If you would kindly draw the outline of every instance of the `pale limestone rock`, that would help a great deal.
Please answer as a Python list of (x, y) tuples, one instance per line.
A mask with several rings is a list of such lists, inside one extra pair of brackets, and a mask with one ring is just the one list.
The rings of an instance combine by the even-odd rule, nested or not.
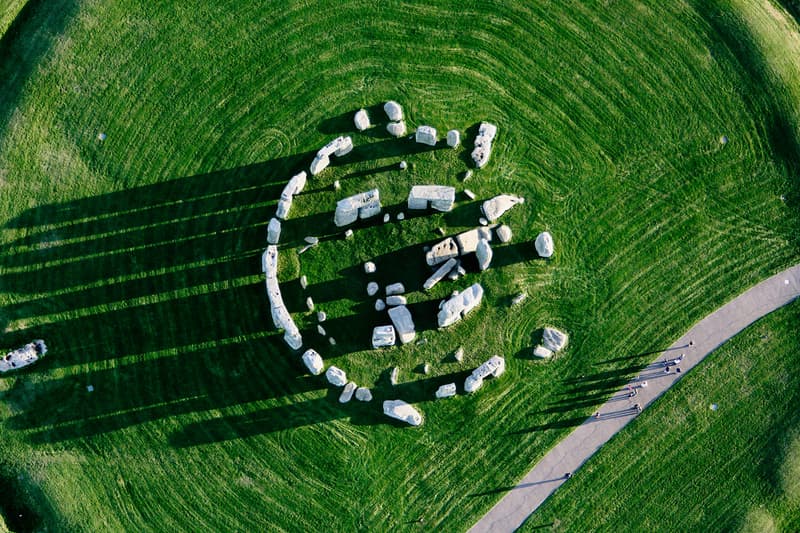
[(330, 156), (334, 155), (340, 157), (352, 151), (353, 147), (352, 139), (349, 137), (344, 137), (340, 136), (327, 144), (317, 152), (316, 156), (312, 162), (310, 168), (311, 174), (315, 176), (327, 167), (330, 163)]
[(502, 194), (484, 202), (482, 205), (482, 210), (487, 219), (492, 222), (496, 221), (501, 216), (515, 206), (524, 203), (524, 198), (512, 195)]
[(548, 258), (552, 256), (554, 252), (554, 245), (552, 237), (549, 232), (541, 232), (537, 237), (535, 241), (535, 247), (537, 252), (540, 257)]
[(473, 173), (472, 170), (466, 170), (463, 177), (463, 181), (467, 181), (468, 180), (472, 177)]
[(430, 126), (424, 125), (419, 127), (416, 131), (415, 140), (416, 142), (432, 146), (436, 145), (438, 139), (436, 129)]
[(486, 227), (480, 227), (458, 234), (454, 238), (458, 248), (458, 255), (465, 255), (476, 251), (480, 240), (483, 239), (490, 242), (492, 239), (492, 233), (490, 229)]
[(387, 297), (385, 302), (387, 306), (392, 307), (403, 305), (407, 305), (407, 300), (405, 296), (399, 295), (393, 295)]
[(373, 329), (372, 341), (372, 345), (374, 349), (385, 347), (394, 346), (396, 342), (396, 335), (394, 327), (390, 324), (385, 326), (378, 326)]
[(359, 401), (366, 402), (370, 402), (373, 398), (372, 394), (369, 388), (363, 387), (358, 387), (355, 392), (355, 398)]
[(409, 210), (416, 210), (427, 209), (429, 206), (434, 209), (441, 212), (447, 212), (452, 210), (455, 200), (455, 187), (435, 185), (416, 185), (411, 188), (407, 202)]
[(459, 347), (456, 351), (453, 356), (455, 361), (460, 362), (462, 362), (464, 357), (464, 351), (463, 347)]
[(399, 163), (399, 169), (402, 170), (406, 170), (408, 167), (408, 165), (406, 161), (404, 160)]
[(458, 130), (451, 130), (447, 132), (447, 145), (453, 148), (457, 147), (460, 143), (460, 134)]
[(543, 346), (553, 352), (557, 352), (563, 349), (568, 344), (568, 335), (554, 328), (549, 327), (545, 327), (543, 331)]
[(445, 384), (439, 387), (436, 392), (435, 395), (436, 398), (439, 399), (452, 397), (456, 395), (456, 383), (448, 383), (450, 384)]
[(313, 160), (310, 166), (310, 172), (312, 176), (316, 176), (320, 173), (330, 165), (330, 160), (328, 156), (321, 156), (317, 155)]
[(399, 121), (397, 122), (390, 122), (386, 125), (386, 129), (389, 134), (397, 138), (404, 136), (407, 133), (405, 121)]
[(495, 355), (474, 370), (465, 380), (465, 392), (470, 393), (478, 389), (482, 386), (484, 379), (491, 377), (498, 377), (504, 373), (505, 369), (505, 361), (502, 357)]
[(435, 266), (459, 255), (459, 250), (455, 240), (451, 236), (446, 239), (436, 244), (426, 254), (426, 261), (429, 266)]
[(429, 363), (424, 363), (422, 367), (422, 370), (423, 374), (428, 375), (429, 375), (431, 371), (431, 367)]
[(390, 308), (388, 312), (390, 318), (395, 328), (398, 337), (402, 344), (406, 344), (413, 341), (416, 337), (415, 326), (410, 312), (406, 306), (399, 306)]
[(440, 328), (446, 327), (460, 320), (480, 304), (484, 292), (482, 287), (478, 282), (460, 293), (454, 295), (443, 303), (437, 316), (438, 326)]
[(316, 375), (321, 374), (324, 368), (324, 362), (322, 358), (319, 353), (312, 349), (308, 349), (302, 356), (302, 360), (305, 365), (311, 374)]
[(377, 299), (374, 307), (376, 311), (380, 312), (386, 309), (386, 303), (381, 299)]
[(280, 199), (278, 202), (275, 215), (278, 219), (285, 220), (288, 218), (288, 214), (291, 208), (292, 204), (292, 196), (287, 199)]
[(496, 228), (495, 232), (499, 241), (503, 243), (507, 243), (511, 240), (513, 235), (512, 231), (508, 225), (502, 225)]
[(379, 287), (377, 283), (375, 282), (369, 282), (367, 285), (367, 292), (368, 296), (374, 296), (378, 291)]
[(327, 336), (327, 332), (326, 331), (322, 325), (318, 324), (317, 326), (317, 330), (320, 335), (324, 337)]
[(398, 121), (403, 120), (403, 110), (400, 104), (395, 101), (387, 101), (384, 105), (384, 110), (387, 116), (390, 121)]
[(423, 289), (425, 290), (429, 290), (433, 287), (455, 268), (458, 262), (455, 258), (450, 258), (442, 265), (424, 282)]
[(337, 191), (341, 190), (341, 184), (339, 180), (335, 180), (333, 183), (333, 188), (336, 192)]
[(338, 201), (334, 216), (334, 222), (338, 228), (353, 223), (359, 218), (365, 219), (379, 214), (381, 210), (380, 197), (378, 189), (374, 189), (354, 195)]
[(479, 224), (482, 226), (487, 226), (489, 223), (487, 219), (483, 217), (480, 217), (479, 220)]
[(276, 328), (284, 330), (284, 340), (291, 349), (298, 350), (302, 347), (302, 337), (293, 319), (284, 304), (277, 277), (278, 257), (278, 250), (276, 245), (269, 245), (262, 256), (262, 269), (265, 273), (265, 277), (267, 294), (270, 305), (271, 317)]
[(272, 218), (269, 222), (268, 226), (267, 235), (267, 240), (268, 244), (278, 244), (280, 238), (281, 230), (281, 225), (280, 221), (276, 218)]
[(480, 239), (476, 249), (476, 255), (478, 262), (479, 269), (482, 271), (486, 270), (490, 265), (493, 256), (493, 252), (491, 247), (489, 243), (486, 239)]
[(423, 417), (413, 406), (401, 400), (388, 400), (383, 402), (383, 410), (385, 415), (402, 421), (414, 426), (420, 426), (423, 422)]
[(482, 168), (488, 163), (492, 149), (492, 144), (497, 132), (497, 127), (491, 123), (482, 122), (479, 127), (478, 135), (475, 140), (475, 146), (471, 156), (477, 168)]
[(538, 345), (533, 351), (533, 355), (538, 358), (542, 358), (545, 359), (550, 358), (553, 354), (553, 352), (544, 346)]
[(396, 218), (399, 222), (400, 221), (404, 220), (405, 216), (406, 215), (402, 212), (401, 212), (397, 214)]
[(326, 372), (326, 377), (329, 383), (334, 386), (339, 387), (343, 387), (347, 382), (347, 377), (345, 372), (341, 369), (335, 366), (330, 366)]
[(371, 126), (369, 118), (366, 110), (362, 108), (356, 112), (354, 118), (354, 122), (355, 126), (359, 131), (363, 131), (367, 129)]
[(386, 294), (387, 296), (403, 294), (405, 293), (405, 288), (402, 283), (398, 282), (399, 283), (394, 283), (386, 286)]
[(311, 297), (307, 297), (306, 300), (306, 306), (309, 311), (313, 311), (314, 309), (314, 303), (312, 298)]
[(308, 284), (307, 276), (305, 275), (301, 275), (299, 279), (300, 284), (302, 289), (304, 290), (307, 288)]
[(376, 272), (376, 267), (375, 263), (370, 261), (371, 262), (366, 262), (364, 265), (364, 269), (365, 273), (370, 274), (372, 274)]
[(339, 403), (348, 403), (352, 398), (354, 393), (357, 388), (357, 386), (354, 382), (350, 381), (345, 385), (339, 398)]
[(390, 373), (390, 381), (391, 385), (396, 385), (398, 384), (399, 372), (399, 367), (393, 367)]

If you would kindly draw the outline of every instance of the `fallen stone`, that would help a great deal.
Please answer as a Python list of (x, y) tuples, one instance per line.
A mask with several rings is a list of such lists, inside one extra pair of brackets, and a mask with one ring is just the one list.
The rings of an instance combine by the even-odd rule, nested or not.
[(372, 394), (369, 388), (363, 387), (358, 387), (355, 392), (355, 396), (356, 400), (364, 402), (370, 402), (373, 398)]
[(354, 119), (354, 123), (356, 127), (359, 131), (363, 131), (367, 129), (371, 126), (369, 118), (366, 110), (362, 108), (355, 113)]
[(364, 269), (365, 273), (370, 274), (375, 273), (376, 271), (376, 267), (375, 263), (370, 261), (371, 262), (366, 262), (364, 265)]
[(479, 224), (482, 226), (487, 226), (489, 222), (488, 221), (486, 218), (482, 217), (480, 217), (479, 220)]
[(306, 306), (310, 312), (314, 310), (314, 303), (312, 298), (311, 297), (307, 297), (306, 300)]
[(401, 295), (394, 295), (386, 297), (386, 305), (392, 307), (400, 305), (406, 305), (407, 301), (406, 297)]
[(460, 134), (458, 130), (451, 130), (447, 132), (447, 138), (446, 136), (448, 146), (453, 148), (457, 147), (460, 143)]
[(392, 418), (400, 420), (414, 426), (420, 426), (423, 422), (423, 417), (416, 409), (409, 404), (401, 400), (387, 400), (383, 402), (383, 410), (384, 414)]
[(553, 355), (552, 351), (543, 346), (539, 345), (533, 350), (533, 355), (538, 358), (542, 358), (544, 359), (549, 358)]
[(472, 230), (458, 234), (454, 238), (458, 248), (458, 255), (464, 255), (475, 252), (476, 252), (479, 241), (483, 239), (488, 241), (492, 241), (492, 233), (490, 229), (486, 227), (479, 227)]
[(352, 398), (354, 393), (358, 386), (352, 381), (346, 384), (339, 398), (339, 403), (348, 403)]
[(552, 237), (549, 232), (541, 232), (537, 237), (535, 241), (535, 247), (538, 255), (544, 258), (548, 258), (552, 256), (554, 252), (554, 245)]
[(505, 243), (509, 242), (512, 238), (512, 231), (508, 225), (502, 225), (495, 229), (496, 236), (500, 242)]
[(488, 163), (492, 149), (492, 144), (498, 128), (494, 125), (486, 122), (482, 122), (479, 127), (479, 131), (475, 141), (474, 149), (471, 156), (477, 168), (482, 168)]
[(318, 311), (317, 314), (317, 321), (321, 323), (326, 321), (327, 317), (326, 313), (323, 311)]
[(390, 381), (391, 385), (397, 385), (398, 383), (399, 371), (399, 367), (393, 367), (390, 373)]
[(482, 386), (484, 379), (491, 377), (498, 377), (504, 373), (505, 369), (505, 362), (502, 357), (495, 355), (474, 370), (465, 380), (465, 392), (470, 393), (474, 392)]
[(438, 140), (437, 135), (436, 129), (430, 126), (424, 125), (419, 127), (416, 131), (415, 138), (415, 142), (424, 144), (432, 146), (435, 146)]
[(386, 309), (386, 303), (381, 299), (377, 299), (375, 303), (374, 307), (376, 311), (380, 312)]
[(300, 284), (302, 289), (305, 290), (307, 287), (308, 283), (307, 276), (305, 275), (301, 275), (299, 279)]
[(385, 326), (378, 326), (373, 329), (372, 341), (372, 345), (374, 349), (385, 347), (394, 346), (396, 342), (396, 335), (394, 327), (390, 324)]
[(438, 327), (443, 328), (451, 325), (459, 321), (480, 304), (484, 292), (482, 286), (477, 282), (462, 292), (453, 296), (444, 302), (437, 316)]
[(406, 344), (413, 341), (416, 337), (415, 326), (410, 312), (406, 306), (402, 305), (401, 306), (393, 307), (388, 310), (389, 317), (395, 328), (398, 337), (402, 344)]
[(478, 262), (479, 269), (482, 271), (486, 270), (490, 265), (493, 256), (493, 252), (491, 247), (489, 243), (486, 239), (480, 239), (476, 249), (476, 255)]
[(343, 387), (347, 382), (347, 377), (345, 372), (341, 369), (335, 366), (330, 366), (326, 372), (326, 377), (329, 383), (334, 386), (339, 387)]
[(387, 296), (403, 294), (405, 293), (405, 288), (403, 284), (398, 282), (386, 286), (386, 294)]
[(358, 219), (365, 219), (379, 214), (381, 210), (380, 196), (378, 189), (371, 189), (371, 190), (354, 195), (338, 201), (334, 215), (334, 222), (337, 227), (345, 226), (354, 222)]
[(464, 193), (470, 200), (474, 200), (476, 197), (475, 193), (472, 191), (468, 189), (464, 189)]
[(327, 144), (317, 152), (316, 156), (312, 162), (310, 168), (311, 174), (315, 176), (327, 167), (330, 163), (330, 156), (334, 155), (340, 157), (352, 151), (353, 147), (352, 138), (340, 136)]
[(368, 296), (374, 296), (378, 291), (379, 287), (377, 283), (375, 282), (369, 282), (367, 285), (367, 292)]
[(501, 216), (515, 206), (524, 203), (524, 198), (512, 195), (502, 194), (484, 202), (482, 205), (482, 210), (487, 219), (492, 222), (496, 221)]
[(430, 266), (435, 266), (459, 255), (459, 250), (455, 240), (451, 237), (448, 238), (433, 246), (430, 251), (426, 252), (426, 263)]
[(281, 229), (281, 225), (280, 221), (276, 218), (272, 218), (268, 225), (267, 236), (267, 240), (268, 244), (278, 244), (280, 237)]
[(543, 346), (553, 352), (558, 352), (564, 348), (568, 342), (568, 335), (554, 328), (549, 327), (545, 327), (543, 331)]
[(435, 398), (439, 399), (452, 397), (456, 395), (456, 383), (445, 384), (440, 386), (435, 393)]
[(285, 220), (288, 218), (288, 214), (291, 208), (292, 204), (292, 198), (290, 197), (287, 199), (280, 199), (278, 202), (275, 215), (278, 219)]
[(404, 136), (407, 133), (405, 121), (399, 121), (397, 122), (389, 122), (386, 127), (387, 132), (391, 135), (397, 138)]
[(457, 362), (462, 362), (464, 357), (464, 351), (463, 347), (459, 347), (453, 355), (454, 360)]
[(305, 242), (311, 245), (317, 245), (319, 242), (319, 238), (312, 236), (306, 236), (304, 239)]
[(262, 255), (262, 269), (265, 273), (266, 291), (270, 306), (271, 315), (275, 328), (284, 330), (284, 334), (283, 339), (290, 348), (294, 350), (299, 350), (302, 346), (302, 337), (293, 319), (284, 304), (277, 276), (278, 258), (278, 250), (276, 245), (268, 245), (266, 250)]
[(423, 287), (424, 290), (429, 290), (432, 288), (457, 266), (458, 261), (454, 258), (450, 258), (442, 265), (424, 282)]
[(403, 119), (403, 111), (401, 105), (395, 101), (387, 101), (384, 105), (384, 110), (387, 116), (390, 121), (398, 121)]
[(324, 362), (322, 358), (319, 353), (312, 349), (308, 349), (302, 356), (302, 360), (309, 372), (314, 375), (318, 375), (321, 374), (324, 368)]
[(450, 186), (430, 185), (416, 185), (411, 188), (408, 198), (407, 203), (409, 210), (423, 210), (429, 207), (441, 212), (447, 212), (452, 210), (455, 200), (455, 188)]
[(320, 335), (324, 337), (327, 336), (327, 332), (326, 331), (322, 325), (318, 324), (317, 326), (317, 330)]

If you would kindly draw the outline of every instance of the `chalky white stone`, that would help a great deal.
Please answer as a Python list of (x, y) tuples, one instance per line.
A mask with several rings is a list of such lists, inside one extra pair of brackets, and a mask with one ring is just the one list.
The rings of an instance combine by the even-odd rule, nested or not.
[(447, 212), (453, 209), (455, 198), (455, 187), (436, 185), (415, 185), (410, 190), (407, 202), (408, 209), (413, 210), (423, 210), (429, 207), (441, 212)]
[(456, 351), (453, 356), (455, 361), (460, 362), (462, 362), (464, 357), (464, 351), (463, 347), (459, 347)]
[(535, 247), (537, 252), (540, 257), (548, 258), (552, 256), (554, 252), (554, 244), (553, 239), (549, 232), (541, 232), (537, 237), (535, 241)]
[(407, 131), (405, 122), (401, 120), (397, 122), (390, 122), (386, 125), (386, 129), (389, 134), (395, 137), (401, 137), (405, 135)]
[(543, 331), (543, 346), (553, 352), (558, 352), (564, 348), (568, 342), (568, 335), (560, 330), (550, 327), (545, 327)]
[(451, 130), (447, 132), (447, 138), (446, 136), (448, 146), (453, 148), (457, 147), (460, 143), (460, 134), (458, 130)]
[(321, 374), (324, 368), (324, 362), (322, 358), (319, 353), (312, 349), (308, 349), (302, 356), (302, 360), (305, 365), (309, 371), (312, 375), (317, 375)]
[(493, 252), (491, 247), (489, 243), (486, 239), (480, 239), (477, 246), (476, 251), (476, 255), (478, 262), (479, 269), (482, 271), (486, 270), (490, 265), (491, 261), (493, 257)]
[(416, 143), (427, 144), (425, 145), (435, 146), (437, 142), (437, 132), (435, 128), (426, 125), (422, 125), (416, 130), (415, 139)]
[(375, 303), (374, 307), (376, 311), (380, 312), (386, 309), (386, 303), (381, 299), (377, 299)]
[(323, 311), (318, 311), (317, 314), (317, 319), (319, 323), (325, 322), (327, 318), (327, 314)]
[(394, 346), (396, 342), (396, 335), (394, 327), (391, 325), (386, 325), (384, 326), (378, 326), (373, 329), (372, 342), (373, 348), (377, 348)]
[(502, 357), (495, 355), (474, 370), (465, 380), (465, 392), (470, 393), (480, 388), (487, 377), (498, 377), (504, 373), (505, 369), (505, 361)]
[(400, 420), (414, 426), (420, 426), (423, 422), (423, 417), (413, 406), (401, 400), (387, 400), (383, 402), (383, 410), (386, 415), (392, 418)]
[(353, 223), (359, 219), (365, 219), (379, 214), (381, 210), (380, 195), (378, 189), (371, 189), (371, 190), (353, 195), (338, 201), (336, 207), (334, 215), (334, 222), (337, 227), (345, 226)]
[(494, 125), (486, 122), (482, 122), (479, 127), (479, 131), (475, 141), (474, 149), (471, 155), (474, 162), (477, 168), (482, 168), (488, 163), (492, 149), (492, 144), (498, 128)]
[(458, 260), (454, 258), (450, 258), (443, 264), (424, 282), (423, 287), (424, 290), (429, 290), (433, 287), (454, 269), (458, 263)]
[(524, 198), (512, 195), (502, 194), (484, 202), (482, 205), (482, 210), (485, 216), (490, 222), (494, 222), (504, 214), (515, 206), (524, 203)]
[(268, 244), (278, 244), (280, 237), (281, 229), (281, 225), (280, 221), (276, 218), (271, 218), (268, 225), (267, 234), (267, 240)]
[(496, 228), (495, 232), (499, 241), (503, 243), (507, 243), (511, 240), (513, 235), (512, 231), (508, 225), (502, 225)]
[(317, 326), (317, 330), (320, 335), (324, 337), (327, 336), (327, 332), (326, 331), (322, 325), (318, 324)]
[(390, 381), (391, 385), (396, 385), (398, 384), (399, 372), (399, 367), (393, 367), (390, 373)]
[(314, 309), (314, 303), (312, 298), (311, 297), (307, 297), (306, 300), (306, 306), (309, 311), (313, 311)]
[(357, 388), (357, 386), (354, 382), (350, 381), (345, 385), (339, 398), (339, 403), (348, 403), (352, 398), (354, 393)]
[(387, 116), (390, 121), (399, 121), (403, 119), (403, 110), (401, 105), (395, 101), (391, 100), (384, 103), (384, 110)]
[(476, 198), (476, 194), (472, 191), (469, 189), (464, 189), (464, 193), (470, 200), (474, 200)]
[(347, 377), (345, 372), (341, 369), (335, 366), (330, 366), (326, 372), (326, 378), (330, 384), (334, 386), (339, 387), (345, 386), (347, 382)]
[(413, 341), (416, 337), (415, 326), (410, 312), (405, 305), (390, 308), (388, 312), (390, 318), (395, 328), (398, 337), (402, 344), (406, 344)]
[(318, 237), (310, 236), (306, 236), (304, 239), (305, 242), (312, 245), (315, 245), (319, 243), (319, 239)]
[(553, 355), (552, 351), (543, 346), (539, 345), (533, 350), (533, 355), (538, 358), (542, 358), (545, 359), (549, 358)]
[(307, 287), (308, 283), (307, 276), (305, 275), (301, 275), (299, 279), (300, 284), (302, 289), (305, 290)]
[(387, 297), (385, 302), (387, 306), (392, 307), (402, 305), (406, 305), (407, 301), (406, 297), (401, 295), (393, 295)]
[(355, 397), (358, 401), (367, 402), (371, 401), (373, 397), (371, 392), (369, 388), (363, 387), (358, 387), (355, 392)]
[(371, 126), (369, 118), (366, 110), (362, 108), (355, 113), (354, 119), (354, 123), (356, 127), (359, 131), (363, 131), (367, 129)]
[(459, 293), (444, 301), (437, 316), (438, 327), (443, 328), (451, 325), (459, 321), (480, 304), (484, 293), (482, 286), (477, 283)]
[(440, 386), (435, 393), (435, 397), (439, 399), (452, 397), (456, 395), (456, 383), (445, 384)]

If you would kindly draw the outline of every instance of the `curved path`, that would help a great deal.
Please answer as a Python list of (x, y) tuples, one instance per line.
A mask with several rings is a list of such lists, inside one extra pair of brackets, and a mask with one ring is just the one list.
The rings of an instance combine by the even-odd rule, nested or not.
[[(471, 528), (469, 532), (508, 532), (516, 529), (556, 490), (566, 481), (564, 473), (576, 471), (582, 465), (637, 414), (636, 403), (645, 408), (665, 392), (682, 376), (722, 344), (765, 315), (791, 302), (800, 295), (800, 263), (756, 285), (701, 320), (665, 351), (635, 379), (621, 389), (598, 410), (599, 418), (590, 417), (544, 456), (525, 477)], [(686, 354), (680, 365), (682, 372), (677, 374), (673, 367), (665, 374), (663, 361), (680, 355)], [(629, 387), (636, 387), (637, 395), (632, 398), (628, 398)], [(647, 387), (641, 387), (641, 381), (647, 381)]]

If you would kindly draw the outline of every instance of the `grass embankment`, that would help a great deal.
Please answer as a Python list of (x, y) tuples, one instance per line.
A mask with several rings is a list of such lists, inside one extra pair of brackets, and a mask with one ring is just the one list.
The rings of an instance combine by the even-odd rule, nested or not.
[[(427, 527), (461, 530), (492, 505), (495, 496), (474, 496), (512, 483), (619, 383), (694, 322), (746, 287), (797, 260), (797, 190), (791, 177), (792, 145), (777, 143), (770, 79), (746, 78), (737, 55), (703, 9), (640, 2), (531, 4), (526, 2), (413, 4), (330, 3), (324, 6), (190, 2), (177, 4), (64, 2), (38, 10), (1, 53), (20, 60), (1, 81), (0, 252), (3, 343), (10, 346), (41, 336), (52, 349), (47, 361), (21, 376), (3, 379), (1, 444), (10, 467), (44, 495), (43, 522), (71, 529), (287, 529), (411, 529), (422, 516)], [(511, 244), (497, 248), (491, 271), (409, 296), (424, 343), (381, 352), (365, 351), (375, 317), (360, 262), (376, 257), (381, 281), (419, 282), (423, 275), (421, 247), (441, 225), (450, 233), (475, 225), (480, 209), (462, 196), (454, 212), (358, 229), (350, 242), (332, 229), (333, 202), (344, 195), (378, 185), (388, 211), (397, 214), (411, 184), (431, 182), (467, 186), (483, 199), (506, 191), (528, 199), (505, 218), (516, 234)], [(381, 416), (379, 404), (342, 406), (322, 379), (309, 377), (270, 326), (259, 259), (278, 195), (287, 178), (307, 165), (314, 150), (341, 132), (353, 134), (356, 151), (310, 183), (296, 202), (282, 238), (281, 273), (286, 301), (305, 328), (305, 338), (361, 384), (375, 387), (376, 399), (396, 396), (419, 404), (427, 423), (417, 431), (398, 428)], [(352, 112), (392, 98), (404, 104), (410, 131), (422, 123), (465, 131), (465, 149), (417, 152), (412, 143), (387, 139), (380, 125), (366, 134), (353, 133)], [(507, 356), (508, 373), (475, 396), (430, 402), (437, 384), (455, 380), (494, 352)], [(443, 334), (433, 330), (432, 311), (440, 297), (479, 279), (488, 292), (482, 307), (464, 323)], [(464, 185), (459, 182), (477, 122), (489, 119), (501, 128), (491, 163)], [(573, 335), (564, 357), (545, 364), (528, 358), (536, 330), (549, 323)], [(326, 327), (339, 343), (325, 347), (302, 303), (308, 294), (332, 317)], [(553, 232), (558, 253), (548, 262), (536, 260), (531, 241), (544, 228)], [(300, 257), (296, 246), (304, 235), (332, 237)], [(604, 374), (590, 390), (566, 384), (599, 371)], [(404, 383), (392, 390), (383, 372), (397, 363)], [(461, 344), (468, 353), (464, 365), (442, 361)], [(523, 307), (509, 308), (507, 299), (522, 290), (530, 294)], [(430, 377), (412, 371), (426, 360), (434, 367)], [(393, 169), (402, 158), (414, 166), (405, 174)], [(308, 291), (299, 291), (299, 274), (309, 277)]]

